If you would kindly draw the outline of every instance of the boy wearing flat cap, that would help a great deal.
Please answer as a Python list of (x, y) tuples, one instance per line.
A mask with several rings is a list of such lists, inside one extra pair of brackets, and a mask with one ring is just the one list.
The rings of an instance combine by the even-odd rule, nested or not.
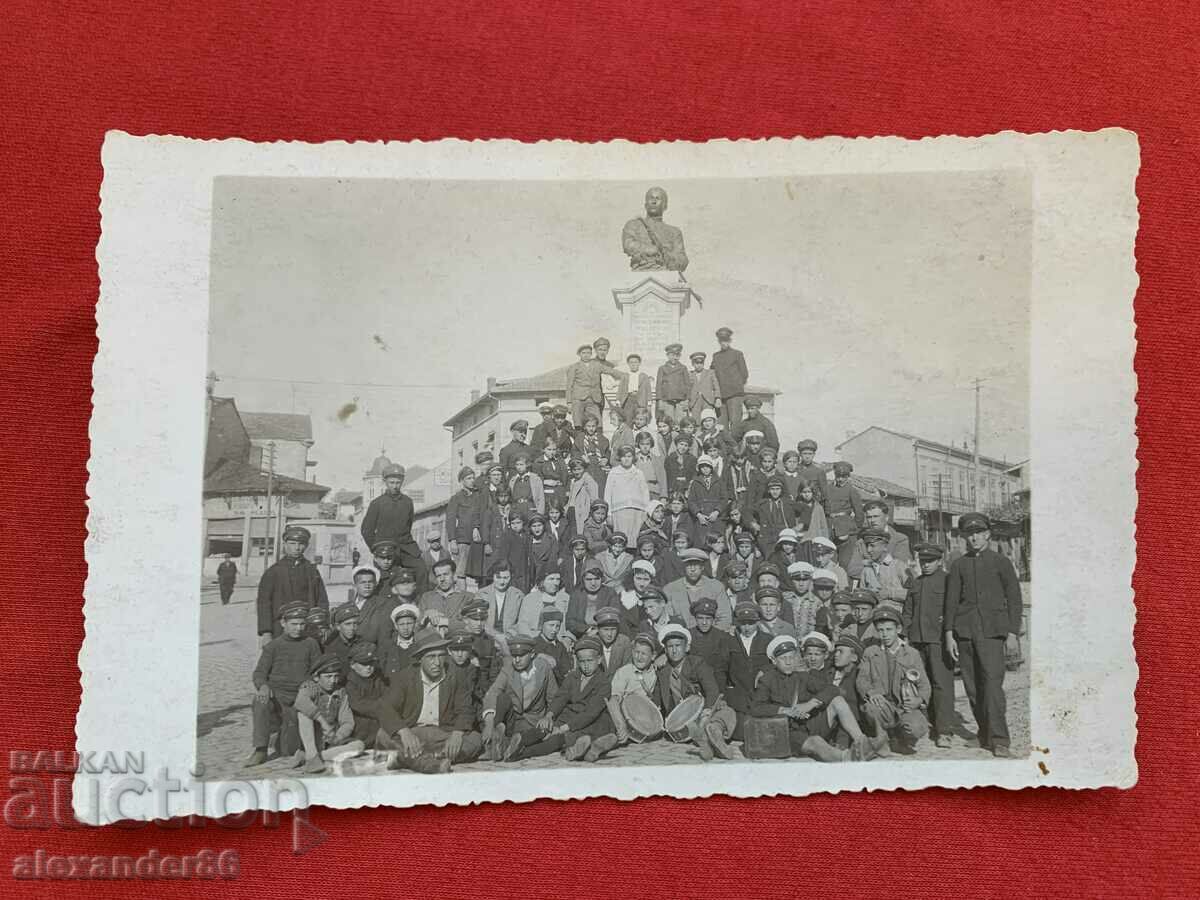
[(509, 658), (505, 660), (497, 677), (486, 693), (483, 705), (483, 726), (482, 739), (493, 761), (512, 760), (523, 747), (536, 744), (549, 734), (554, 723), (549, 706), (558, 689), (551, 662), (536, 653), (534, 639), (525, 635), (518, 635), (508, 639)]
[(990, 549), (990, 520), (979, 512), (961, 515), (958, 527), (967, 544), (966, 554), (953, 562), (948, 573), (943, 624), (947, 653), (961, 665), (963, 682), (978, 728), (980, 746), (1003, 758), (1011, 756), (1003, 685), (1006, 657), (1018, 657), (1023, 608), (1019, 582), (1013, 564), (1002, 555)]
[(745, 358), (742, 352), (732, 347), (733, 331), (727, 327), (721, 327), (715, 333), (720, 348), (713, 354), (711, 369), (715, 374), (719, 387), (721, 403), (720, 413), (723, 426), (729, 428), (742, 421), (745, 390), (748, 379), (748, 369)]
[(506, 759), (521, 759), (547, 755), (562, 750), (564, 758), (569, 761), (583, 760), (594, 763), (601, 755), (618, 745), (607, 703), (610, 697), (610, 681), (600, 667), (601, 649), (596, 638), (584, 637), (577, 642), (574, 652), (576, 665), (551, 699), (540, 729), (544, 735), (536, 743), (525, 740), (533, 733), (516, 734), (512, 740), (521, 742), (514, 752), (506, 755)]
[(486, 492), (477, 490), (475, 471), (464, 465), (457, 474), (460, 488), (450, 499), (446, 508), (446, 529), (449, 539), (449, 552), (455, 563), (456, 583), (458, 590), (473, 590), (482, 584), (485, 573), (486, 559), (491, 550), (491, 518), (488, 514), (489, 501)]
[(689, 374), (689, 391), (686, 412), (694, 421), (699, 422), (705, 410), (716, 410), (720, 405), (720, 390), (715, 373), (711, 370), (705, 368), (706, 352), (696, 351), (690, 354), (692, 370)]
[(604, 404), (604, 397), (601, 385), (601, 364), (593, 358), (593, 347), (589, 344), (582, 344), (577, 348), (578, 361), (567, 367), (565, 404), (571, 409), (574, 423), (577, 428), (582, 427), (587, 416), (594, 416), (598, 423), (601, 410)]
[(486, 623), (490, 610), (489, 602), (481, 596), (468, 602), (463, 609), (463, 633), (471, 638), (471, 666), (477, 670), (477, 677), (471, 680), (472, 698), (477, 714), (481, 714), (483, 696), (499, 672), (502, 662), (502, 652), (496, 640), (486, 633)]
[(600, 554), (596, 557), (596, 562), (602, 573), (605, 586), (617, 592), (623, 589), (622, 582), (630, 570), (633, 561), (632, 556), (626, 553), (626, 536), (618, 531), (609, 535), (607, 539), (607, 551)]
[(292, 525), (284, 529), (281, 557), (265, 571), (259, 583), (257, 594), (257, 629), (260, 647), (265, 647), (268, 642), (282, 633), (280, 614), (285, 607), (299, 602), (310, 610), (318, 607), (328, 610), (329, 604), (325, 586), (318, 569), (303, 556), (312, 534), (304, 527)]
[(683, 348), (680, 343), (673, 343), (666, 346), (665, 350), (667, 361), (658, 369), (656, 377), (657, 419), (669, 415), (673, 421), (678, 421), (687, 413), (689, 396), (692, 385), (692, 379), (684, 365), (679, 361)]
[(271, 735), (278, 733), (277, 748), (280, 756), (293, 755), (300, 743), (294, 705), (297, 691), (321, 655), (320, 647), (314, 639), (304, 634), (308, 608), (299, 602), (287, 605), (280, 613), (280, 636), (270, 640), (263, 648), (252, 676), (255, 692), (251, 703), (253, 752), (245, 764), (248, 768), (265, 763)]
[(853, 619), (849, 631), (863, 643), (864, 647), (878, 643), (878, 636), (873, 621), (874, 612), (878, 602), (874, 594), (863, 589), (855, 589), (850, 592), (851, 615)]
[(375, 744), (381, 750), (397, 751), (388, 768), (405, 769), (426, 774), (449, 772), (453, 763), (469, 762), (478, 757), (482, 747), (480, 735), (473, 730), (474, 716), (467, 683), (449, 665), (447, 650), (448, 641), (435, 631), (429, 630), (419, 635), (412, 649), (413, 663), (393, 679), (379, 705), (380, 727)]
[(888, 549), (888, 534), (886, 530), (875, 527), (867, 527), (861, 533), (861, 540), (867, 552), (859, 575), (861, 588), (871, 591), (878, 599), (881, 605), (886, 604), (898, 611), (902, 609), (907, 592), (907, 573), (903, 563), (891, 555)]
[(375, 644), (363, 641), (356, 641), (349, 653), (348, 671), (345, 677), (345, 689), (355, 722), (352, 738), (363, 742), (364, 746), (374, 746), (379, 724), (379, 705), (388, 685), (381, 672)]
[(703, 711), (698, 719), (689, 729), (690, 736), (697, 746), (702, 760), (710, 761), (715, 753), (726, 759), (733, 757), (727, 741), (732, 738), (736, 725), (736, 714), (722, 697), (711, 668), (699, 658), (688, 656), (691, 637), (687, 629), (681, 625), (673, 624), (665, 627), (660, 635), (667, 663), (658, 671), (655, 700), (666, 718), (683, 699), (699, 694), (703, 699)]
[(600, 608), (595, 615), (595, 635), (600, 641), (602, 654), (601, 665), (606, 672), (611, 674), (630, 661), (632, 650), (632, 639), (621, 632), (622, 612), (618, 603), (614, 605)]
[[(764, 672), (754, 692), (750, 713), (756, 717), (786, 717), (788, 721), (789, 742), (793, 756), (805, 756), (825, 762), (857, 761), (873, 759), (879, 754), (886, 739), (868, 739), (858, 725), (845, 700), (822, 674), (801, 670), (800, 649), (795, 637), (784, 635), (773, 638), (766, 650), (773, 666)], [(831, 743), (839, 725), (852, 737), (851, 750), (841, 750)]]
[(860, 661), (856, 687), (862, 699), (862, 716), (874, 734), (890, 736), (902, 753), (914, 752), (916, 743), (929, 733), (929, 725), (926, 713), (932, 690), (920, 654), (900, 638), (901, 618), (899, 611), (889, 605), (880, 605), (873, 613), (873, 623), (878, 633), (879, 643), (866, 648)]
[(653, 663), (662, 650), (654, 636), (643, 632), (636, 634), (632, 641), (631, 660), (612, 673), (610, 681), (610, 695), (607, 705), (619, 746), (628, 743), (630, 739), (627, 724), (621, 709), (621, 702), (628, 694), (639, 694), (649, 699), (654, 700), (657, 680), (657, 670)]
[(550, 661), (556, 681), (561, 685), (572, 667), (574, 660), (570, 649), (559, 640), (564, 618), (563, 612), (551, 606), (542, 609), (538, 623), (538, 633), (534, 640), (534, 652)]
[(358, 640), (357, 634), (359, 621), (359, 609), (352, 603), (348, 603), (338, 607), (333, 611), (332, 618), (334, 632), (333, 636), (324, 647), (324, 652), (336, 655), (341, 663), (343, 676), (348, 672), (350, 652), (351, 648)]
[(762, 400), (754, 395), (745, 399), (744, 405), (747, 418), (730, 426), (731, 435), (735, 441), (741, 442), (749, 431), (756, 430), (762, 433), (762, 446), (771, 448), (777, 452), (781, 449), (777, 431), (772, 421), (762, 413)]
[(825, 470), (815, 463), (815, 456), (818, 449), (818, 443), (811, 439), (804, 439), (797, 443), (797, 450), (799, 457), (799, 464), (796, 471), (800, 480), (809, 482), (812, 486), (818, 502), (828, 510), (826, 497), (828, 482)]
[(317, 774), (326, 770), (324, 754), (335, 755), (342, 752), (361, 752), (363, 745), (350, 739), (355, 726), (354, 718), (346, 692), (338, 686), (342, 670), (341, 660), (335, 655), (327, 653), (322, 655), (313, 666), (306, 681), (299, 686), (294, 703), (302, 746), (295, 756), (294, 763), (296, 767), (303, 765), (306, 774)]
[(679, 556), (683, 566), (684, 576), (666, 585), (664, 592), (672, 614), (682, 620), (688, 628), (696, 624), (690, 608), (700, 599), (711, 599), (716, 605), (716, 627), (723, 630), (731, 630), (733, 621), (732, 612), (723, 584), (705, 573), (708, 566), (708, 554), (694, 546), (683, 551)]
[(530, 456), (526, 449), (514, 453), (511, 459), (512, 473), (508, 482), (509, 492), (514, 510), (519, 512), (527, 519), (535, 513), (544, 514), (544, 488), (541, 478), (530, 470)]
[(920, 653), (931, 682), (931, 696), (929, 710), (931, 730), (936, 746), (943, 749), (951, 747), (951, 731), (954, 718), (954, 684), (953, 665), (945, 649), (943, 622), (947, 575), (942, 566), (943, 549), (935, 545), (921, 542), (915, 549), (921, 573), (911, 580), (902, 613), (903, 631), (911, 645)]
[(688, 629), (691, 635), (689, 654), (698, 657), (708, 664), (713, 672), (719, 688), (724, 689), (727, 681), (729, 661), (733, 648), (732, 644), (733, 638), (727, 631), (715, 627), (717, 603), (714, 599), (703, 597), (691, 603), (692, 618), (695, 624)]
[(721, 685), (726, 700), (737, 714), (734, 739), (741, 739), (745, 720), (750, 713), (750, 703), (761, 672), (770, 666), (765, 651), (773, 636), (759, 628), (761, 614), (757, 605), (752, 599), (737, 604), (734, 610), (735, 631), (730, 638), (730, 652), (725, 683)]
[(838, 461), (833, 465), (834, 479), (833, 484), (825, 483), (825, 511), (832, 538), (838, 549), (838, 563), (849, 572), (856, 544), (854, 539), (864, 523), (863, 500), (861, 494), (851, 481), (853, 465), (845, 461)]
[(523, 419), (518, 419), (509, 426), (510, 434), (510, 441), (499, 451), (498, 462), (503, 467), (505, 480), (510, 480), (516, 469), (515, 464), (516, 456), (525, 455), (528, 461), (531, 454), (528, 441), (529, 423)]
[(603, 584), (603, 572), (593, 560), (588, 560), (582, 576), (580, 585), (569, 594), (565, 625), (568, 632), (577, 638), (596, 632), (596, 615), (602, 608), (615, 606), (620, 602), (617, 593)]

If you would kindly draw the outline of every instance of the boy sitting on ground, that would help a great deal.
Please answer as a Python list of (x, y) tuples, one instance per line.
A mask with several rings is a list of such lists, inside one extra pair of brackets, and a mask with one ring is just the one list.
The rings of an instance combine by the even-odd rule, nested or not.
[(277, 734), (277, 753), (282, 756), (291, 756), (297, 751), (300, 742), (294, 704), (298, 690), (321, 655), (321, 650), (315, 639), (304, 635), (308, 608), (304, 603), (294, 602), (286, 605), (281, 611), (280, 619), (282, 634), (272, 639), (264, 646), (252, 676), (255, 691), (251, 706), (253, 752), (246, 762), (246, 767), (260, 765), (266, 761), (271, 735)]
[(332, 756), (342, 752), (355, 753), (363, 751), (364, 743), (349, 740), (356, 725), (346, 691), (338, 686), (342, 670), (341, 660), (334, 654), (328, 653), (321, 656), (310, 671), (310, 677), (299, 686), (294, 704), (303, 749), (297, 751), (294, 761), (296, 767), (303, 765), (306, 774), (318, 774), (326, 770), (325, 755)]

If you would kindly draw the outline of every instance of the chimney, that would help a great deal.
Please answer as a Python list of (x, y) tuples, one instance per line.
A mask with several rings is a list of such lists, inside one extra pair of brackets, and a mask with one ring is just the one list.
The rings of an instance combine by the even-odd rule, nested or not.
[(470, 391), (470, 402), (473, 403), (477, 402), (480, 398), (481, 395), (479, 389), (475, 389)]
[(487, 391), (489, 394), (494, 392), (496, 384), (496, 377), (488, 377), (487, 380)]

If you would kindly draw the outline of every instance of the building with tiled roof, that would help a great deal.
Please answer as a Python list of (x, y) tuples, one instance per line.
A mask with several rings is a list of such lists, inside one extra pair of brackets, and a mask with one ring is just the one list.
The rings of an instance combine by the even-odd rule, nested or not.
[(311, 417), (306, 414), (275, 413), (269, 412), (241, 412), (241, 418), (251, 444), (264, 454), (264, 460), (271, 451), (270, 445), (274, 445), (274, 472), (300, 480), (307, 480), (307, 469), (317, 464), (307, 457), (313, 444)]

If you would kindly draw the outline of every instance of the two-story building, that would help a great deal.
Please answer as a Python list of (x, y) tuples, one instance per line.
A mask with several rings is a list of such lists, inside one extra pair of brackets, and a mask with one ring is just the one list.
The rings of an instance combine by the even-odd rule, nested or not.
[(961, 514), (965, 512), (1006, 506), (1021, 487), (1020, 477), (1010, 462), (983, 455), (979, 455), (977, 471), (974, 454), (970, 450), (877, 426), (872, 426), (844, 441), (835, 448), (840, 458), (853, 464), (855, 469), (904, 487), (915, 493), (917, 509), (920, 515), (919, 529), (929, 540), (944, 541)]

